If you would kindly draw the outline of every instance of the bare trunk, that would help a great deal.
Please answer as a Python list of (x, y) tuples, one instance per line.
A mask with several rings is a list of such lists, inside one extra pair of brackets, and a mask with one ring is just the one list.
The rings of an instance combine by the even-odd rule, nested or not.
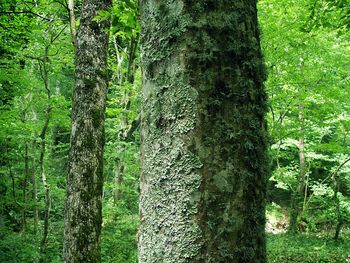
[(102, 222), (103, 159), (105, 106), (107, 87), (107, 58), (109, 21), (98, 21), (94, 20), (98, 11), (107, 10), (111, 5), (110, 0), (84, 0), (82, 6), (81, 20), (76, 39), (76, 60), (75, 85), (72, 115), (72, 124), (68, 168), (67, 189), (65, 211), (64, 254), (64, 262), (69, 263), (78, 263), (85, 262), (94, 263), (101, 262), (100, 237)]
[(131, 38), (129, 46), (128, 60), (127, 79), (129, 83), (133, 83), (134, 81), (135, 65), (134, 61), (135, 62), (137, 48), (138, 46), (139, 36), (137, 36)]
[(336, 176), (335, 175), (333, 180), (334, 184), (334, 194), (333, 199), (335, 203), (336, 216), (336, 220), (337, 220), (335, 229), (334, 240), (339, 240), (341, 229), (344, 223), (344, 221), (343, 217), (341, 213), (340, 201), (338, 197), (338, 184)]
[(118, 158), (116, 159), (115, 170), (115, 176), (114, 181), (115, 183), (113, 196), (114, 198), (114, 204), (116, 204), (121, 197), (120, 189), (123, 182), (124, 169), (124, 165), (120, 158)]
[[(45, 117), (45, 122), (40, 134), (40, 154), (39, 159), (40, 173), (42, 181), (43, 188), (45, 195), (44, 221), (43, 228), (43, 234), (40, 245), (41, 258), (41, 262), (44, 262), (45, 255), (48, 236), (49, 226), (49, 221), (51, 204), (50, 195), (50, 189), (48, 184), (46, 175), (45, 170), (45, 164), (46, 142), (46, 137), (49, 124), (50, 120), (51, 108), (51, 93), (50, 89), (48, 85), (48, 79), (46, 78), (45, 83), (45, 87), (47, 91), (47, 95), (48, 103), (46, 110)], [(44, 68), (46, 76), (48, 73), (46, 67), (46, 62)]]
[(70, 28), (72, 39), (73, 45), (76, 46), (76, 23), (74, 9), (74, 0), (68, 0), (68, 7), (67, 5), (70, 21)]
[(29, 162), (28, 149), (28, 145), (26, 142), (24, 152), (24, 173), (23, 192), (23, 198), (22, 217), (22, 231), (25, 232), (26, 230), (26, 224), (27, 204), (27, 187), (29, 176)]
[(145, 0), (141, 3), (141, 46), (143, 73), (142, 137), (142, 161), (139, 242), (139, 263), (165, 262), (170, 263), (266, 263), (265, 238), (265, 197), (268, 166), (265, 115), (267, 108), (263, 82), (265, 78), (258, 31), (256, 1), (235, 0), (197, 1), (179, 0), (171, 1)]
[(297, 188), (292, 197), (290, 217), (289, 228), (289, 232), (294, 233), (298, 232), (298, 220), (299, 216), (303, 213), (304, 209), (304, 204), (303, 200), (305, 200), (305, 195), (307, 194), (305, 180), (306, 171), (305, 158), (305, 108), (304, 104), (299, 104), (299, 119), (300, 125), (299, 148), (299, 172)]
[[(44, 222), (43, 227), (43, 233), (40, 244), (40, 254), (41, 252), (40, 262), (44, 262), (45, 260), (46, 247), (48, 239), (49, 220), (50, 212), (50, 191), (45, 172), (45, 164), (46, 142), (46, 137), (48, 129), (51, 116), (51, 91), (49, 85), (49, 50), (51, 45), (58, 37), (62, 32), (62, 31), (55, 36), (51, 36), (50, 43), (46, 45), (44, 51), (44, 56), (36, 58), (38, 62), (40, 70), (41, 78), (43, 82), (47, 97), (47, 103), (45, 111), (45, 118), (44, 123), (39, 136), (40, 140), (40, 150), (39, 159), (40, 175), (42, 180), (43, 188), (45, 195)], [(36, 182), (36, 178), (33, 177), (34, 188), (37, 188)], [(35, 172), (33, 166), (33, 176), (35, 177)], [(35, 194), (37, 194), (37, 189), (35, 189)], [(37, 210), (36, 206), (34, 210)], [(34, 223), (37, 224), (37, 222)]]
[(32, 180), (33, 194), (32, 199), (33, 197), (33, 207), (34, 225), (34, 232), (35, 236), (37, 234), (38, 226), (39, 215), (38, 214), (38, 194), (37, 196), (38, 191), (36, 174), (35, 157), (35, 142), (33, 142), (33, 146), (32, 148), (33, 154), (31, 162), (32, 166)]
[(45, 136), (48, 123), (48, 121), (46, 121), (45, 125), (42, 131), (46, 130), (45, 131), (43, 136), (40, 136), (42, 141), (41, 142), (41, 148), (39, 161), (40, 171), (43, 187), (45, 195), (45, 202), (44, 215), (43, 234), (40, 245), (41, 258), (41, 262), (43, 262), (45, 257), (46, 249), (48, 234), (49, 224), (50, 208), (51, 204), (50, 199), (50, 189), (48, 185), (45, 170), (45, 163), (44, 165), (45, 160), (44, 160), (46, 148)]
[(124, 59), (123, 53), (119, 51), (119, 47), (117, 43), (116, 37), (114, 37), (113, 40), (113, 42), (116, 54), (117, 62), (117, 68), (115, 72), (116, 77), (117, 76), (118, 83), (120, 86), (123, 82), (122, 64)]

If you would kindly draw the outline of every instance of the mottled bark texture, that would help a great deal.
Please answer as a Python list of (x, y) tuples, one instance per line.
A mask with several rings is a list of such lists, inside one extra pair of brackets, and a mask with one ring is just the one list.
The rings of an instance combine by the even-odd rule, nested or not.
[(69, 263), (94, 262), (101, 262), (100, 243), (100, 238), (102, 218), (101, 211), (101, 203), (103, 183), (103, 157), (105, 104), (107, 84), (107, 57), (109, 21), (98, 21), (94, 19), (98, 10), (106, 10), (111, 4), (110, 0), (84, 0), (82, 7), (81, 19), (76, 41), (76, 65), (74, 99), (72, 114), (71, 147), (68, 165), (67, 191), (65, 215), (64, 260)]
[(142, 0), (141, 8), (143, 83), (142, 130), (142, 160), (139, 243), (139, 263), (146, 263), (219, 263), (266, 262), (264, 226), (265, 222), (265, 207), (264, 203), (268, 166), (265, 117), (266, 107), (266, 97), (263, 85), (265, 74), (259, 41), (256, 0), (203, 0), (199, 1), (179, 0)]

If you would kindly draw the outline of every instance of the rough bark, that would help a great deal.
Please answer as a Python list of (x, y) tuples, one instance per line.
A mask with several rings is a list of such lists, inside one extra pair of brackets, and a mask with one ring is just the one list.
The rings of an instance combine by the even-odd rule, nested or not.
[(139, 263), (167, 262), (174, 263), (266, 262), (265, 241), (265, 196), (268, 167), (265, 116), (267, 108), (264, 87), (265, 72), (261, 53), (257, 17), (256, 1), (232, 0), (215, 0), (197, 1), (179, 0), (171, 1), (143, 0), (141, 4), (141, 47), (143, 71), (142, 141), (142, 160), (139, 243)]
[(85, 0), (82, 5), (81, 19), (76, 41), (76, 64), (74, 97), (72, 115), (72, 123), (70, 149), (68, 165), (67, 191), (65, 215), (64, 258), (65, 262), (73, 263), (84, 262), (101, 262), (100, 243), (100, 238), (102, 218), (101, 209), (103, 181), (103, 154), (105, 107), (107, 83), (107, 57), (109, 21), (97, 21), (93, 19), (99, 10), (107, 10), (111, 4), (110, 0)]

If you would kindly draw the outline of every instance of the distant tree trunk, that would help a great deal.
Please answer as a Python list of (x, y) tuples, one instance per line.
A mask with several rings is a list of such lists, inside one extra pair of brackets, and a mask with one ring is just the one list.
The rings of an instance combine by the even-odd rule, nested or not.
[(98, 11), (108, 9), (111, 5), (110, 0), (84, 0), (82, 6), (81, 18), (76, 40), (76, 64), (74, 97), (72, 115), (72, 123), (70, 151), (68, 163), (67, 193), (66, 197), (65, 218), (64, 249), (64, 262), (74, 263), (87, 262), (92, 263), (101, 262), (100, 239), (102, 216), (103, 160), (105, 107), (107, 84), (107, 57), (109, 21), (98, 21), (94, 19)]
[(27, 219), (26, 221), (27, 209), (27, 188), (29, 176), (29, 164), (28, 147), (28, 143), (25, 143), (24, 156), (24, 173), (23, 192), (23, 198), (22, 217), (22, 231), (24, 232), (26, 231)]
[(40, 245), (41, 258), (41, 262), (45, 262), (45, 257), (47, 241), (48, 236), (49, 224), (50, 210), (51, 206), (50, 193), (50, 189), (47, 180), (45, 169), (45, 165), (46, 139), (46, 135), (49, 123), (50, 118), (51, 106), (49, 105), (46, 110), (46, 119), (40, 135), (41, 144), (39, 162), (40, 169), (40, 173), (44, 190), (45, 196), (44, 222), (43, 229), (43, 234), (42, 239)]
[[(114, 204), (117, 204), (118, 200), (120, 199), (121, 193), (120, 189), (123, 181), (124, 168), (124, 164), (123, 163), (119, 157), (116, 158), (115, 169), (114, 185), (113, 196), (114, 200)], [(124, 146), (122, 150), (123, 152), (124, 150)]]
[(263, 86), (265, 75), (258, 28), (256, 1), (232, 0), (199, 1), (177, 0), (172, 1), (144, 0), (141, 4), (141, 45), (143, 72), (142, 141), (142, 160), (139, 243), (139, 263), (165, 262), (170, 263), (243, 263), (266, 263), (265, 234), (265, 197), (268, 166), (265, 115), (267, 109), (265, 92)]
[(48, 184), (46, 175), (45, 170), (45, 163), (46, 143), (46, 139), (47, 131), (49, 127), (50, 118), (51, 114), (51, 91), (49, 85), (49, 76), (48, 78), (49, 71), (48, 67), (49, 59), (49, 44), (45, 49), (44, 57), (42, 59), (38, 59), (38, 61), (40, 68), (41, 77), (44, 83), (44, 86), (47, 93), (47, 105), (45, 111), (45, 121), (39, 136), (40, 140), (40, 154), (39, 159), (40, 173), (44, 190), (45, 196), (44, 224), (43, 227), (43, 234), (40, 245), (40, 251), (41, 255), (40, 262), (44, 262), (45, 258), (46, 249), (48, 234), (49, 225), (50, 207), (50, 189)]
[(341, 229), (344, 223), (344, 221), (343, 217), (341, 213), (340, 201), (338, 197), (339, 188), (339, 184), (337, 178), (337, 174), (334, 174), (333, 179), (333, 190), (334, 192), (333, 199), (335, 203), (336, 220), (336, 224), (334, 236), (334, 240), (339, 240)]
[(333, 195), (333, 199), (335, 203), (336, 219), (337, 220), (335, 229), (334, 240), (338, 241), (337, 240), (339, 239), (341, 230), (344, 224), (344, 219), (341, 213), (341, 210), (340, 201), (338, 197), (339, 187), (338, 174), (342, 167), (349, 162), (350, 162), (350, 159), (347, 159), (337, 167), (337, 169), (332, 173), (333, 189), (334, 194)]
[[(125, 93), (122, 101), (123, 109), (120, 120), (119, 139), (120, 141), (125, 142), (132, 140), (133, 136), (133, 132), (138, 128), (133, 126), (137, 120), (132, 121), (130, 128), (129, 123), (128, 112), (131, 106), (130, 95), (128, 91)], [(124, 157), (126, 148), (124, 143), (123, 145), (117, 147), (116, 152), (117, 155), (115, 165), (115, 176), (114, 180), (115, 184), (113, 197), (115, 205), (121, 197), (121, 193), (120, 189), (124, 180)], [(129, 84), (133, 84), (136, 67), (135, 66), (135, 61), (139, 38), (139, 36), (131, 38), (130, 43), (128, 49), (128, 64), (126, 76), (126, 79)], [(118, 57), (118, 47), (114, 38), (115, 50), (116, 48), (117, 56)], [(120, 60), (119, 58), (118, 58), (118, 65)], [(122, 80), (121, 74), (120, 76), (121, 80)]]
[(40, 244), (41, 262), (45, 261), (46, 248), (48, 236), (49, 226), (49, 221), (51, 204), (50, 195), (50, 189), (47, 180), (45, 169), (46, 140), (47, 130), (48, 130), (51, 117), (51, 90), (49, 86), (49, 76), (48, 78), (49, 71), (48, 67), (49, 59), (49, 46), (45, 46), (45, 52), (43, 60), (40, 62), (39, 60), (41, 76), (44, 83), (45, 89), (47, 93), (47, 104), (45, 112), (45, 121), (39, 136), (40, 140), (40, 154), (39, 159), (40, 173), (44, 190), (45, 196), (44, 222), (43, 229), (43, 234), (42, 239)]
[(291, 208), (289, 226), (289, 232), (294, 233), (298, 232), (298, 218), (304, 208), (302, 204), (304, 198), (306, 185), (305, 182), (306, 169), (305, 158), (305, 106), (301, 103), (299, 106), (299, 120), (300, 124), (299, 147), (299, 172), (297, 188), (295, 192), (293, 193), (291, 203)]
[(32, 180), (33, 194), (32, 199), (33, 197), (33, 208), (34, 226), (34, 232), (35, 236), (37, 234), (38, 226), (38, 220), (39, 220), (37, 200), (38, 199), (37, 194), (38, 191), (36, 174), (35, 161), (35, 142), (33, 142), (33, 146), (32, 148), (33, 154), (31, 162), (32, 166), (31, 165), (32, 173)]
[(130, 40), (128, 56), (128, 62), (127, 75), (127, 79), (129, 83), (134, 83), (135, 64), (136, 53), (138, 46), (139, 38), (138, 34), (136, 37), (132, 37)]
[(72, 39), (72, 42), (75, 47), (76, 45), (76, 34), (77, 36), (76, 29), (76, 22), (74, 10), (74, 0), (68, 0), (67, 7), (67, 9), (69, 16), (70, 21), (69, 22)]
[[(124, 60), (123, 51), (120, 52), (116, 37), (113, 37), (113, 42), (115, 50), (115, 54), (117, 59), (117, 66), (114, 72), (114, 76), (116, 76), (113, 78), (114, 82), (116, 82), (120, 85), (122, 84), (124, 80), (123, 79), (122, 64)], [(115, 79), (116, 77), (116, 81)]]

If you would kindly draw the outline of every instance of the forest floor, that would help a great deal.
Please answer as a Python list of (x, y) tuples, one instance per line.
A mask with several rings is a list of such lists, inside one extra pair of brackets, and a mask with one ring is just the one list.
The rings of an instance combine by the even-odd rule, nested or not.
[(285, 263), (289, 262), (302, 263), (350, 263), (350, 236), (343, 233), (343, 237), (337, 241), (333, 240), (330, 235), (308, 234), (301, 234), (293, 235), (285, 233), (280, 234), (268, 234), (268, 241), (267, 246), (269, 263)]
[(334, 233), (334, 226), (330, 225), (316, 226), (312, 227), (315, 229), (310, 229), (310, 226), (304, 225), (301, 233), (295, 234), (290, 234), (287, 232), (289, 219), (288, 213), (288, 209), (282, 208), (274, 204), (267, 206), (267, 212), (266, 216), (267, 220), (266, 226), (267, 238), (268, 263), (273, 263), (345, 263), (350, 263), (350, 227), (344, 226), (341, 232), (340, 238), (337, 242), (333, 239)]

